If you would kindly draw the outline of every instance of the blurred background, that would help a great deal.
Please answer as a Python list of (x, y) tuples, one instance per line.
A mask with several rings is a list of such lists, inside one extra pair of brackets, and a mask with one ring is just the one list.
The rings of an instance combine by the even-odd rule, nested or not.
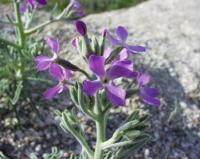
[[(130, 7), (142, 2), (143, 0), (80, 0), (85, 9), (88, 14), (90, 13), (94, 13), (106, 11), (110, 10), (123, 8), (128, 7)], [(55, 1), (58, 5), (59, 10), (61, 10), (65, 8), (68, 5), (69, 1), (70, 0), (54, 0), (49, 2), (48, 5), (47, 9), (50, 9), (55, 3)], [(4, 4), (8, 4), (9, 2), (9, 0), (1, 0), (1, 3)]]

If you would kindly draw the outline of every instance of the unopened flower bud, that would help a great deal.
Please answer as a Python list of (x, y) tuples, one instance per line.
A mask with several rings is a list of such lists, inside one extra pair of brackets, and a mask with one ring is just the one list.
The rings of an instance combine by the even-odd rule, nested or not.
[(107, 30), (105, 28), (104, 31), (102, 33), (103, 38), (105, 38), (107, 34)]
[(82, 21), (76, 21), (76, 28), (79, 34), (82, 34), (80, 35), (85, 36), (87, 33), (87, 29), (86, 24)]

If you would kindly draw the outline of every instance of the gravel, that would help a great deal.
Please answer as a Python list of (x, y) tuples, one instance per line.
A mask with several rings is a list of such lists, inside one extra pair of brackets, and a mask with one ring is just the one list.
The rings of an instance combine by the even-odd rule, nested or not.
[[(139, 69), (146, 69), (153, 77), (153, 83), (160, 89), (161, 93), (162, 106), (158, 109), (146, 106), (141, 103), (137, 107), (138, 99), (132, 99), (127, 102), (127, 106), (122, 109), (113, 109), (110, 118), (108, 128), (108, 136), (112, 135), (112, 130), (118, 126), (119, 121), (121, 121), (131, 112), (138, 107), (151, 114), (151, 121), (152, 125), (150, 132), (154, 138), (153, 142), (147, 144), (136, 152), (130, 159), (199, 159), (200, 141), (200, 74), (200, 16), (199, 12), (200, 6), (200, 1), (192, 0), (151, 0), (140, 4), (136, 7), (87, 16), (84, 20), (88, 25), (89, 34), (102, 32), (105, 27), (114, 30), (118, 25), (122, 25), (129, 29), (129, 43), (145, 45), (147, 48), (147, 52), (146, 56), (134, 56), (133, 58)], [(55, 107), (61, 110), (72, 107), (71, 102), (64, 98), (64, 101), (56, 100), (52, 102), (47, 102), (41, 99), (41, 103), (38, 106), (40, 112), (46, 117), (44, 122), (38, 121), (36, 116), (28, 114), (29, 109), (26, 110), (26, 114), (22, 116), (26, 124), (22, 129), (17, 130), (6, 128), (3, 125), (4, 121), (1, 116), (0, 137), (0, 148), (6, 155), (10, 155), (14, 159), (29, 158), (29, 154), (33, 152), (41, 158), (42, 154), (50, 151), (51, 147), (56, 146), (65, 152), (66, 157), (73, 151), (79, 153), (80, 147), (74, 139), (68, 134), (63, 133), (59, 127), (59, 123), (53, 117), (53, 111)], [(70, 41), (72, 37), (77, 35), (72, 24), (66, 25), (66, 22), (59, 22), (48, 27), (42, 32), (43, 36), (52, 35), (59, 36), (62, 42), (63, 51), (62, 56), (86, 68), (74, 51), (70, 46)], [(94, 145), (94, 130), (86, 127), (91, 145)], [(48, 16), (45, 12), (39, 16), (38, 23), (42, 21)], [(84, 118), (85, 123), (92, 126), (93, 124)]]

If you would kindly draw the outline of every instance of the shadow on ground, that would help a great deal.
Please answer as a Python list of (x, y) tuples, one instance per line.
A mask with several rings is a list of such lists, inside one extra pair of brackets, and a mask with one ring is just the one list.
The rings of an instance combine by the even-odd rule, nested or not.
[[(149, 158), (158, 159), (162, 158), (166, 159), (170, 158), (175, 159), (181, 158), (198, 159), (198, 153), (200, 145), (200, 141), (198, 135), (199, 123), (191, 122), (193, 123), (187, 121), (192, 117), (186, 112), (191, 110), (190, 104), (191, 100), (187, 101), (187, 96), (184, 92), (184, 87), (179, 82), (177, 77), (171, 76), (167, 68), (161, 69), (156, 68), (148, 70), (153, 78), (153, 84), (160, 89), (161, 93), (162, 106), (159, 109), (144, 105), (137, 99), (130, 100), (128, 105), (122, 110), (121, 108), (117, 109), (110, 115), (110, 119), (108, 125), (108, 136), (112, 136), (112, 133), (127, 116), (127, 112), (131, 112), (138, 107), (143, 109), (141, 110), (150, 114), (150, 119), (151, 125), (150, 134), (152, 134), (154, 141), (145, 145), (145, 146), (134, 153), (130, 159), (138, 159)], [(68, 134), (64, 134), (62, 130), (59, 127), (59, 123), (54, 120), (52, 111), (56, 108), (62, 110), (66, 108), (66, 104), (69, 108), (74, 107), (69, 100), (65, 97), (64, 101), (57, 99), (53, 102), (49, 102), (42, 100), (40, 96), (33, 95), (36, 101), (40, 101), (37, 106), (42, 114), (46, 117), (42, 123), (35, 114), (30, 114), (30, 108), (26, 108), (23, 116), (24, 124), (21, 130), (11, 130), (7, 128), (0, 127), (1, 128), (0, 151), (5, 152), (3, 153), (15, 159), (24, 157), (26, 159), (33, 151), (40, 159), (44, 152), (50, 152), (52, 147), (55, 146), (66, 152), (66, 157), (72, 150), (79, 154), (80, 147), (73, 137)], [(95, 129), (87, 128), (85, 127), (90, 144), (94, 146), (95, 134)], [(84, 118), (86, 124), (91, 126), (94, 124)], [(137, 107), (133, 102), (140, 103)], [(180, 104), (185, 103), (186, 105)]]

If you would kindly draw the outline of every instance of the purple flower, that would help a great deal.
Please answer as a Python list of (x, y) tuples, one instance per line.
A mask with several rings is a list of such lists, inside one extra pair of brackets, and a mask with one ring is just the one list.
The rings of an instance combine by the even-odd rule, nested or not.
[(81, 4), (79, 0), (70, 0), (70, 5), (71, 5), (74, 17), (79, 18), (84, 16), (85, 14), (85, 13)]
[(77, 48), (77, 39), (75, 38), (71, 40), (71, 45), (73, 48)]
[(86, 94), (92, 96), (99, 90), (105, 88), (107, 95), (111, 103), (116, 106), (121, 106), (125, 105), (125, 98), (126, 94), (125, 90), (122, 89), (116, 86), (115, 85), (113, 81), (118, 78), (122, 77), (126, 77), (128, 78), (132, 77), (133, 71), (133, 64), (131, 61), (127, 60), (123, 60), (114, 62), (110, 68), (106, 70), (105, 69), (105, 57), (102, 56), (92, 55), (89, 58), (89, 65), (91, 70), (97, 77), (97, 79), (93, 81), (85, 80), (83, 84), (83, 89)]
[(43, 94), (46, 99), (50, 99), (54, 97), (55, 95), (60, 94), (63, 90), (67, 89), (68, 80), (72, 77), (72, 73), (68, 70), (55, 64), (52, 64), (52, 71), (53, 71), (52, 73), (54, 74), (54, 78), (59, 81), (57, 85), (53, 87), (46, 90)]
[[(121, 50), (119, 54), (120, 55), (116, 57), (114, 61), (119, 60), (127, 60), (129, 55), (128, 52), (126, 48), (125, 48)], [(110, 48), (106, 48), (103, 55), (106, 59), (107, 58), (111, 55), (112, 49)]]
[(60, 45), (58, 39), (55, 39), (51, 37), (47, 39), (47, 43), (51, 49), (52, 51), (53, 56), (52, 57), (44, 56), (40, 55), (42, 56), (38, 56), (35, 58), (36, 66), (38, 71), (43, 71), (49, 69), (50, 73), (50, 74), (54, 76), (53, 72), (52, 74), (53, 70), (53, 66), (58, 64), (55, 63), (55, 62), (58, 57), (58, 54), (60, 50)]
[(145, 48), (143, 46), (139, 46), (129, 45), (126, 43), (126, 41), (128, 37), (128, 33), (126, 29), (124, 27), (120, 26), (118, 28), (117, 26), (116, 33), (116, 37), (112, 36), (109, 32), (107, 32), (107, 36), (108, 38), (112, 44), (112, 45), (121, 47), (125, 48), (130, 52), (135, 54), (136, 53), (140, 53), (145, 51)]
[(160, 105), (160, 100), (155, 97), (159, 96), (159, 93), (158, 89), (149, 87), (146, 85), (150, 82), (151, 78), (148, 74), (144, 73), (140, 73), (138, 76), (137, 81), (139, 86), (140, 92), (140, 94), (144, 102), (150, 105), (159, 107)]
[(81, 34), (83, 36), (85, 36), (87, 33), (87, 29), (86, 24), (82, 21), (76, 21), (75, 26), (76, 24), (76, 29), (80, 35)]
[(28, 7), (27, 9), (27, 4), (25, 3), (20, 3), (20, 13), (23, 15), (26, 11), (27, 13)]
[(41, 6), (45, 6), (47, 4), (47, 0), (27, 0), (28, 4), (32, 7), (30, 8), (34, 8), (39, 4)]

